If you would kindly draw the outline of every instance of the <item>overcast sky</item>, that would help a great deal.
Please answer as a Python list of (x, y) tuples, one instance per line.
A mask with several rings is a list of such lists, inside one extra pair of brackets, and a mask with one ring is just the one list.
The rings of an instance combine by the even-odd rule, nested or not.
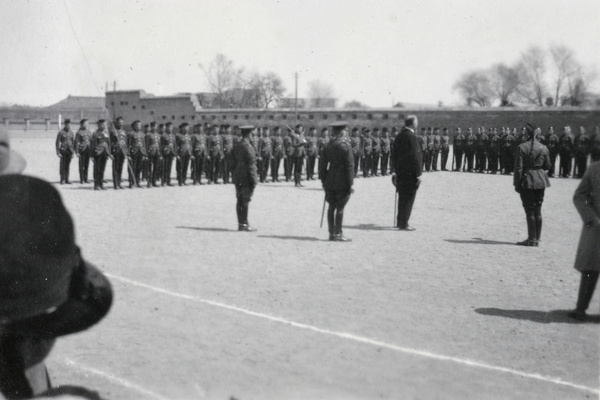
[(381, 1), (333, 0), (224, 0), (196, 1), (55, 0), (18, 1), (0, 0), (0, 102), (49, 105), (69, 95), (102, 96), (107, 82), (117, 81), (117, 89), (142, 89), (157, 95), (203, 91), (208, 89), (200, 64), (208, 65), (217, 53), (223, 53), (238, 65), (261, 72), (274, 71), (281, 76), (289, 93), (293, 95), (295, 71), (299, 72), (299, 97), (305, 95), (308, 82), (317, 79), (330, 83), (341, 102), (355, 99), (372, 106), (391, 106), (393, 102), (458, 104), (461, 99), (452, 91), (455, 80), (468, 69), (487, 67), (497, 62), (513, 63), (528, 46), (536, 44), (546, 47), (552, 43), (566, 44), (574, 49), (580, 62), (586, 65), (598, 64), (600, 59), (600, 0), (496, 0)]

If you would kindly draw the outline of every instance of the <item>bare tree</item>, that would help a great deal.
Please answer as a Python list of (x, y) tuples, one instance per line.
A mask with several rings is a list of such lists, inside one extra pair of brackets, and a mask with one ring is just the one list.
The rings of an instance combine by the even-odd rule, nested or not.
[(597, 76), (597, 71), (591, 68), (587, 70), (580, 68), (577, 71), (567, 77), (568, 89), (568, 96), (563, 96), (563, 105), (565, 104), (573, 106), (579, 106), (587, 104), (585, 103), (593, 104), (594, 100), (594, 96), (591, 92), (590, 89)]
[(492, 66), (489, 72), (490, 85), (495, 95), (500, 101), (500, 106), (502, 107), (509, 106), (511, 103), (510, 98), (515, 92), (519, 84), (519, 75), (516, 69), (501, 63)]
[(310, 106), (316, 108), (335, 107), (334, 91), (333, 86), (327, 83), (323, 82), (319, 80), (314, 80), (308, 83), (308, 96), (310, 99)]
[(469, 106), (476, 104), (482, 107), (487, 107), (491, 105), (492, 91), (490, 85), (490, 81), (486, 72), (482, 70), (477, 70), (464, 73), (454, 86), (454, 88), (458, 90)]
[(546, 92), (546, 53), (540, 46), (533, 46), (523, 53), (517, 66), (517, 70), (519, 74), (519, 84), (516, 90), (521, 99), (532, 104), (543, 106)]
[(268, 72), (263, 74), (255, 73), (251, 76), (249, 87), (256, 99), (257, 105), (260, 108), (268, 108), (278, 102), (282, 97), (286, 89), (285, 88), (282, 79), (275, 72)]
[(227, 94), (227, 91), (232, 89), (239, 81), (243, 70), (235, 68), (233, 61), (222, 54), (217, 54), (206, 69), (202, 64), (199, 64), (205, 75), (206, 80), (212, 91), (216, 96), (215, 103), (221, 107), (231, 107), (231, 100)]
[(569, 80), (582, 69), (581, 67), (575, 59), (574, 51), (569, 47), (562, 45), (550, 45), (550, 51), (555, 69), (555, 75), (554, 79), (555, 85), (554, 104), (558, 106), (561, 98), (562, 91), (565, 80)]

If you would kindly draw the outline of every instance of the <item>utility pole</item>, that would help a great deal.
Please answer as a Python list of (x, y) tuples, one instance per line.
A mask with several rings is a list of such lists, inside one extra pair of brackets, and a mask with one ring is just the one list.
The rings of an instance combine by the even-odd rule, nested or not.
[(298, 74), (296, 71), (295, 76), (295, 120), (298, 121), (298, 113), (297, 109), (298, 97)]

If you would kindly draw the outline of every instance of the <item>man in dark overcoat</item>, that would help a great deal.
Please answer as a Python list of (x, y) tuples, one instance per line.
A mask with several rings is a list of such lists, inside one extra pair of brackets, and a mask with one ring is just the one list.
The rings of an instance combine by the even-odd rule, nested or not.
[(242, 137), (241, 141), (236, 144), (233, 150), (232, 167), (233, 174), (232, 177), (235, 187), (237, 200), (236, 209), (238, 221), (238, 230), (241, 231), (251, 232), (256, 230), (249, 225), (248, 218), (249, 205), (255, 188), (258, 182), (258, 178), (256, 161), (257, 159), (255, 150), (250, 143), (249, 137), (255, 126), (247, 126), (241, 126), (240, 130)]

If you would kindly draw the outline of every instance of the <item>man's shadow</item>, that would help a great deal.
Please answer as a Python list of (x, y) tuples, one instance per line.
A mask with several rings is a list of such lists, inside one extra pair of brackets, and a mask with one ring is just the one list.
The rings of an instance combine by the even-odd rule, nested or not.
[(202, 227), (197, 227), (181, 226), (177, 226), (176, 229), (184, 229), (200, 231), (215, 232), (237, 232), (238, 230), (222, 228)]
[(494, 245), (516, 245), (516, 243), (514, 242), (496, 241), (492, 240), (488, 240), (480, 238), (474, 238), (471, 240), (465, 240), (449, 239), (445, 239), (446, 242), (458, 244), (473, 244)]
[[(524, 310), (507, 310), (495, 308), (479, 308), (474, 311), (480, 314), (490, 316), (495, 316), (521, 320), (526, 320), (538, 323), (561, 323), (576, 324), (583, 322), (572, 318), (567, 314), (572, 310), (556, 310), (546, 311)], [(588, 319), (584, 322), (596, 323), (600, 323), (600, 315), (588, 315)]]
[(343, 228), (346, 229), (362, 230), (375, 231), (389, 231), (396, 230), (398, 229), (394, 227), (378, 226), (374, 224), (361, 224), (353, 226), (348, 226), (344, 225)]

